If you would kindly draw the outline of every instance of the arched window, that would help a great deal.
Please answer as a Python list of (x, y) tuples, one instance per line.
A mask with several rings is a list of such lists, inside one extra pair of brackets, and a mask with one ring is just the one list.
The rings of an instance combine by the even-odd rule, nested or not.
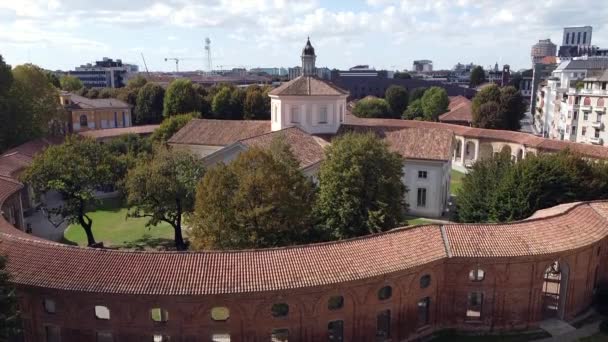
[(422, 276), (420, 279), (420, 287), (424, 289), (425, 288), (429, 287), (431, 283), (431, 276), (427, 274), (427, 275)]
[(381, 300), (386, 300), (392, 297), (392, 287), (390, 286), (384, 286), (386, 287), (382, 287), (378, 292), (378, 299)]
[(95, 306), (95, 316), (97, 319), (104, 320), (109, 320), (110, 318), (110, 311), (107, 307), (103, 306)]
[(469, 273), (469, 279), (472, 281), (483, 281), (485, 277), (485, 271), (479, 268), (478, 268), (471, 270)]
[(272, 316), (277, 317), (284, 317), (288, 315), (289, 311), (289, 305), (285, 303), (278, 303), (272, 305), (271, 310)]
[(162, 323), (169, 321), (168, 320), (168, 311), (164, 309), (158, 308), (154, 308), (150, 310), (151, 319), (155, 322)]
[(590, 106), (591, 104), (591, 99), (589, 97), (585, 97), (583, 103), (584, 106)]
[(87, 115), (84, 114), (80, 116), (80, 127), (88, 127), (88, 120)]
[(599, 98), (597, 101), (597, 107), (604, 107), (605, 103), (604, 100), (605, 102), (604, 98)]
[(228, 308), (226, 307), (215, 307), (211, 309), (211, 318), (215, 321), (227, 321), (230, 316), (230, 312)]
[(333, 296), (329, 298), (328, 303), (328, 309), (331, 310), (337, 310), (342, 308), (344, 304), (344, 300), (343, 296)]

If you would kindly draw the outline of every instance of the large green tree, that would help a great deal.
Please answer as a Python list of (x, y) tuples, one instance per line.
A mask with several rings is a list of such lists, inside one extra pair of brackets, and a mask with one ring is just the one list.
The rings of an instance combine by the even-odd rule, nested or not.
[(513, 86), (501, 87), (494, 85), (489, 85), (478, 92), (473, 99), (472, 104), (473, 127), (497, 129), (512, 130), (519, 130), (521, 126), (520, 122), (525, 115), (525, 106), (524, 101), (520, 93)]
[(165, 93), (164, 102), (163, 116), (168, 117), (179, 114), (194, 112), (200, 110), (200, 99), (198, 94), (195, 90), (191, 81), (186, 79), (177, 79), (170, 84)]
[(422, 106), (421, 99), (417, 99), (413, 101), (413, 102), (409, 104), (407, 108), (404, 112), (402, 116), (403, 119), (410, 120), (423, 120), (424, 118), (424, 112)]
[(421, 104), (423, 111), (425, 120), (430, 121), (438, 121), (438, 116), (448, 111), (449, 99), (447, 93), (444, 88), (434, 86), (425, 91), (421, 99)]
[(422, 98), (424, 94), (428, 88), (424, 87), (419, 87), (412, 89), (409, 93), (409, 99), (408, 103), (412, 104), (415, 100), (419, 99), (423, 99)]
[(12, 341), (12, 338), (16, 337), (21, 330), (21, 326), (19, 317), (20, 315), (15, 287), (10, 283), (10, 276), (6, 269), (6, 257), (0, 255), (0, 341)]
[(396, 79), (411, 79), (412, 77), (410, 73), (406, 72), (395, 72), (393, 77)]
[(392, 85), (385, 91), (385, 98), (391, 110), (393, 118), (400, 118), (407, 107), (408, 103), (408, 94), (407, 89), (401, 86), (396, 85)]
[(204, 172), (202, 164), (195, 156), (185, 151), (173, 150), (168, 150), (160, 145), (151, 159), (141, 159), (133, 169), (129, 170), (127, 175), (126, 186), (128, 204), (130, 208), (128, 215), (132, 217), (148, 217), (147, 226), (155, 226), (162, 222), (166, 222), (173, 227), (175, 246), (177, 250), (183, 250), (187, 248), (182, 235), (182, 221), (185, 214), (192, 212), (194, 204), (196, 186)]
[(485, 81), (485, 73), (484, 69), (480, 66), (476, 66), (476, 67), (472, 69), (470, 76), (470, 87), (476, 87), (484, 83)]
[(224, 87), (213, 97), (212, 104), (212, 111), (215, 118), (221, 119), (225, 119), (231, 116), (232, 109), (231, 102), (232, 95), (232, 91), (229, 87)]
[(397, 227), (402, 221), (407, 207), (405, 200), (406, 189), (402, 182), (403, 174), (403, 160), (399, 154), (389, 151), (387, 143), (372, 134), (348, 133), (333, 140), (331, 146), (326, 147), (325, 158), (320, 170), (318, 196), (315, 208), (319, 229), (333, 239), (341, 239), (381, 232)]
[(63, 144), (48, 147), (44, 152), (37, 155), (24, 175), (24, 180), (32, 186), (36, 193), (43, 194), (49, 191), (57, 191), (62, 197), (62, 203), (57, 207), (43, 204), (50, 217), (59, 217), (67, 222), (80, 224), (86, 234), (89, 247), (96, 244), (92, 229), (93, 221), (87, 213), (97, 201), (94, 195), (97, 190), (113, 185), (116, 180), (114, 172), (115, 160), (108, 152), (106, 146), (98, 143), (91, 139), (68, 137)]
[[(198, 249), (233, 249), (283, 246), (311, 241), (311, 230), (310, 215), (314, 199), (314, 191), (312, 183), (298, 168), (298, 164), (288, 148), (279, 146), (268, 150), (253, 148), (241, 153), (235, 160), (228, 164), (220, 164), (208, 170), (197, 188), (195, 211), (191, 221), (191, 236), (194, 247)], [(276, 141), (272, 144), (284, 144)]]
[(194, 118), (200, 117), (200, 113), (194, 112), (193, 113), (181, 114), (173, 116), (167, 118), (161, 123), (160, 127), (155, 130), (152, 136), (152, 140), (156, 142), (165, 143), (178, 131)]
[(366, 97), (356, 102), (356, 103), (353, 109), (353, 114), (358, 117), (367, 118), (390, 118), (392, 115), (391, 110), (386, 100), (380, 98), (370, 97)]
[(61, 89), (61, 85), (60, 80), (52, 71), (47, 71), (46, 74), (46, 76), (50, 84), (52, 84), (55, 88), (60, 89)]
[(265, 104), (269, 100), (268, 96), (265, 96), (263, 89), (257, 86), (251, 86), (247, 88), (245, 98), (243, 105), (244, 117), (246, 119), (270, 119), (270, 114), (267, 110), (270, 108)]
[(83, 88), (83, 84), (80, 79), (76, 78), (75, 76), (67, 75), (63, 75), (60, 79), (60, 85), (62, 90), (68, 91), (73, 92), (71, 91), (76, 91), (82, 88)]
[(163, 103), (165, 92), (163, 88), (159, 85), (154, 83), (148, 83), (139, 90), (136, 102), (135, 113), (135, 124), (152, 124), (161, 123), (163, 116)]

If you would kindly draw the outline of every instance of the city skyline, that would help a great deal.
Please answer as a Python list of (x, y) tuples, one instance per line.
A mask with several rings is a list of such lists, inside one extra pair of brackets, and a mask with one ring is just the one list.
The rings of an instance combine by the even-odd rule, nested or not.
[(379, 69), (411, 69), (413, 60), (428, 59), (433, 61), (435, 69), (448, 69), (458, 62), (483, 65), (510, 64), (513, 70), (530, 67), (530, 47), (539, 40), (549, 38), (559, 46), (563, 27), (581, 25), (594, 26), (593, 44), (603, 48), (608, 46), (605, 24), (602, 19), (608, 15), (608, 4), (600, 1), (586, 0), (574, 7), (561, 0), (536, 4), (513, 1), (435, 1), (431, 3), (416, 1), (371, 0), (348, 3), (309, 0), (241, 1), (223, 0), (202, 2), (182, 1), (157, 2), (138, 0), (127, 3), (112, 1), (101, 3), (89, 1), (55, 0), (47, 3), (40, 1), (0, 2), (0, 52), (8, 63), (14, 65), (30, 62), (48, 69), (72, 70), (76, 66), (97, 60), (105, 56), (136, 64), (143, 70), (142, 52), (151, 71), (172, 71), (176, 68), (172, 61), (165, 61), (166, 56), (184, 58), (180, 63), (180, 70), (205, 70), (204, 39), (210, 37), (214, 68), (292, 67), (300, 63), (293, 53), (309, 35), (318, 51), (318, 65), (343, 69), (358, 64), (368, 64)]

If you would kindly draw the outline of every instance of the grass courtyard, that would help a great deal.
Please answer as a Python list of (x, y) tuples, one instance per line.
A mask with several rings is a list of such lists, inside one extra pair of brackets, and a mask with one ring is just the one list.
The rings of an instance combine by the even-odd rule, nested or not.
[[(157, 226), (146, 228), (145, 225), (147, 218), (127, 218), (127, 209), (119, 199), (108, 199), (102, 201), (95, 209), (88, 214), (93, 221), (92, 231), (97, 242), (103, 242), (104, 246), (116, 248), (143, 249), (160, 249), (171, 248), (173, 245), (173, 230), (170, 225), (166, 223), (162, 223)], [(70, 244), (75, 244), (86, 247), (87, 241), (85, 232), (79, 224), (72, 224), (64, 231), (64, 242)]]
[(450, 195), (455, 195), (457, 192), (462, 186), (462, 181), (465, 176), (465, 174), (461, 172), (455, 170), (451, 170)]

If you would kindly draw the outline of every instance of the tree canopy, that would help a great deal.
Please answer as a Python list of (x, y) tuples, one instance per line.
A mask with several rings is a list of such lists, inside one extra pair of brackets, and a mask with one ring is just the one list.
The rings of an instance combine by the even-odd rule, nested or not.
[(191, 120), (196, 117), (200, 117), (200, 113), (191, 113), (183, 114), (172, 116), (163, 120), (159, 127), (154, 132), (152, 136), (152, 140), (158, 142), (164, 143), (170, 139), (173, 135), (187, 124)]
[(63, 144), (48, 147), (44, 152), (36, 155), (32, 163), (25, 173), (24, 178), (27, 183), (31, 184), (36, 193), (42, 194), (51, 191), (55, 191), (62, 195), (63, 203), (58, 207), (46, 207), (47, 212), (53, 216), (58, 216), (71, 223), (77, 223), (81, 225), (87, 236), (88, 246), (96, 245), (92, 229), (93, 221), (87, 214), (93, 204), (97, 202), (94, 195), (97, 190), (113, 185), (116, 180), (114, 172), (114, 160), (104, 145), (99, 144), (91, 139), (68, 137)]
[(241, 153), (236, 159), (228, 164), (219, 164), (208, 170), (197, 188), (195, 211), (190, 224), (192, 228), (191, 235), (193, 246), (197, 249), (234, 249), (271, 247), (310, 242), (311, 225), (310, 214), (314, 199), (314, 191), (312, 183), (298, 168), (298, 164), (285, 142), (273, 141), (273, 145), (279, 145), (267, 150), (253, 148)]
[(470, 76), (470, 87), (476, 87), (484, 83), (485, 81), (485, 73), (484, 69), (480, 66), (477, 66), (472, 69)]
[(13, 337), (17, 336), (21, 329), (20, 318), (19, 320), (20, 313), (19, 311), (17, 297), (14, 286), (10, 282), (10, 276), (6, 269), (6, 257), (0, 255), (0, 340), (5, 341), (11, 341)]
[(270, 119), (270, 99), (268, 96), (268, 90), (261, 88), (257, 86), (251, 86), (247, 88), (243, 106), (244, 115), (244, 119)]
[(525, 117), (525, 106), (524, 101), (520, 93), (513, 86), (501, 87), (494, 85), (489, 85), (478, 92), (473, 99), (472, 104), (473, 127), (512, 130), (518, 130), (521, 128), (520, 121)]
[(412, 103), (414, 101), (418, 99), (422, 99), (422, 98), (424, 94), (428, 88), (424, 87), (419, 87), (412, 89), (409, 93), (409, 99), (408, 103)]
[(63, 75), (60, 79), (60, 85), (62, 90), (73, 92), (83, 88), (83, 84), (82, 84), (81, 80), (76, 77), (69, 75)]
[(366, 97), (356, 102), (356, 103), (353, 109), (353, 114), (358, 117), (367, 118), (388, 118), (392, 116), (391, 110), (386, 100), (380, 98), (370, 97)]
[(447, 93), (444, 88), (433, 86), (426, 90), (423, 95), (421, 99), (421, 105), (423, 112), (425, 120), (430, 121), (438, 121), (438, 116), (448, 111), (449, 99)]
[(325, 158), (319, 173), (318, 197), (315, 207), (315, 216), (318, 221), (319, 230), (323, 232), (331, 239), (342, 239), (386, 231), (398, 226), (402, 222), (407, 205), (404, 201), (406, 189), (402, 182), (403, 172), (403, 160), (399, 154), (389, 151), (387, 144), (371, 133), (364, 134), (348, 133), (333, 140), (331, 146), (326, 147)]
[(155, 226), (161, 222), (165, 222), (173, 226), (176, 250), (185, 250), (186, 246), (182, 234), (182, 220), (184, 215), (192, 212), (194, 204), (196, 186), (204, 172), (202, 164), (195, 156), (185, 151), (173, 150), (169, 151), (161, 145), (157, 149), (152, 158), (140, 159), (134, 168), (128, 171), (126, 183), (127, 197), (130, 217), (148, 217), (147, 226)]
[(405, 87), (396, 85), (392, 85), (385, 91), (385, 99), (387, 102), (394, 118), (400, 118), (406, 109), (408, 104), (408, 93)]
[(152, 124), (161, 123), (163, 116), (163, 104), (165, 93), (164, 89), (160, 85), (153, 83), (147, 83), (139, 90), (136, 101), (136, 106), (134, 111), (135, 123), (138, 124)]
[(424, 112), (422, 106), (421, 99), (417, 99), (415, 100), (409, 104), (408, 108), (403, 112), (402, 118), (408, 120), (423, 120), (424, 118)]
[(195, 90), (191, 81), (186, 79), (177, 79), (170, 84), (165, 93), (164, 102), (163, 116), (168, 117), (179, 114), (194, 112), (200, 110), (200, 101), (198, 93)]

